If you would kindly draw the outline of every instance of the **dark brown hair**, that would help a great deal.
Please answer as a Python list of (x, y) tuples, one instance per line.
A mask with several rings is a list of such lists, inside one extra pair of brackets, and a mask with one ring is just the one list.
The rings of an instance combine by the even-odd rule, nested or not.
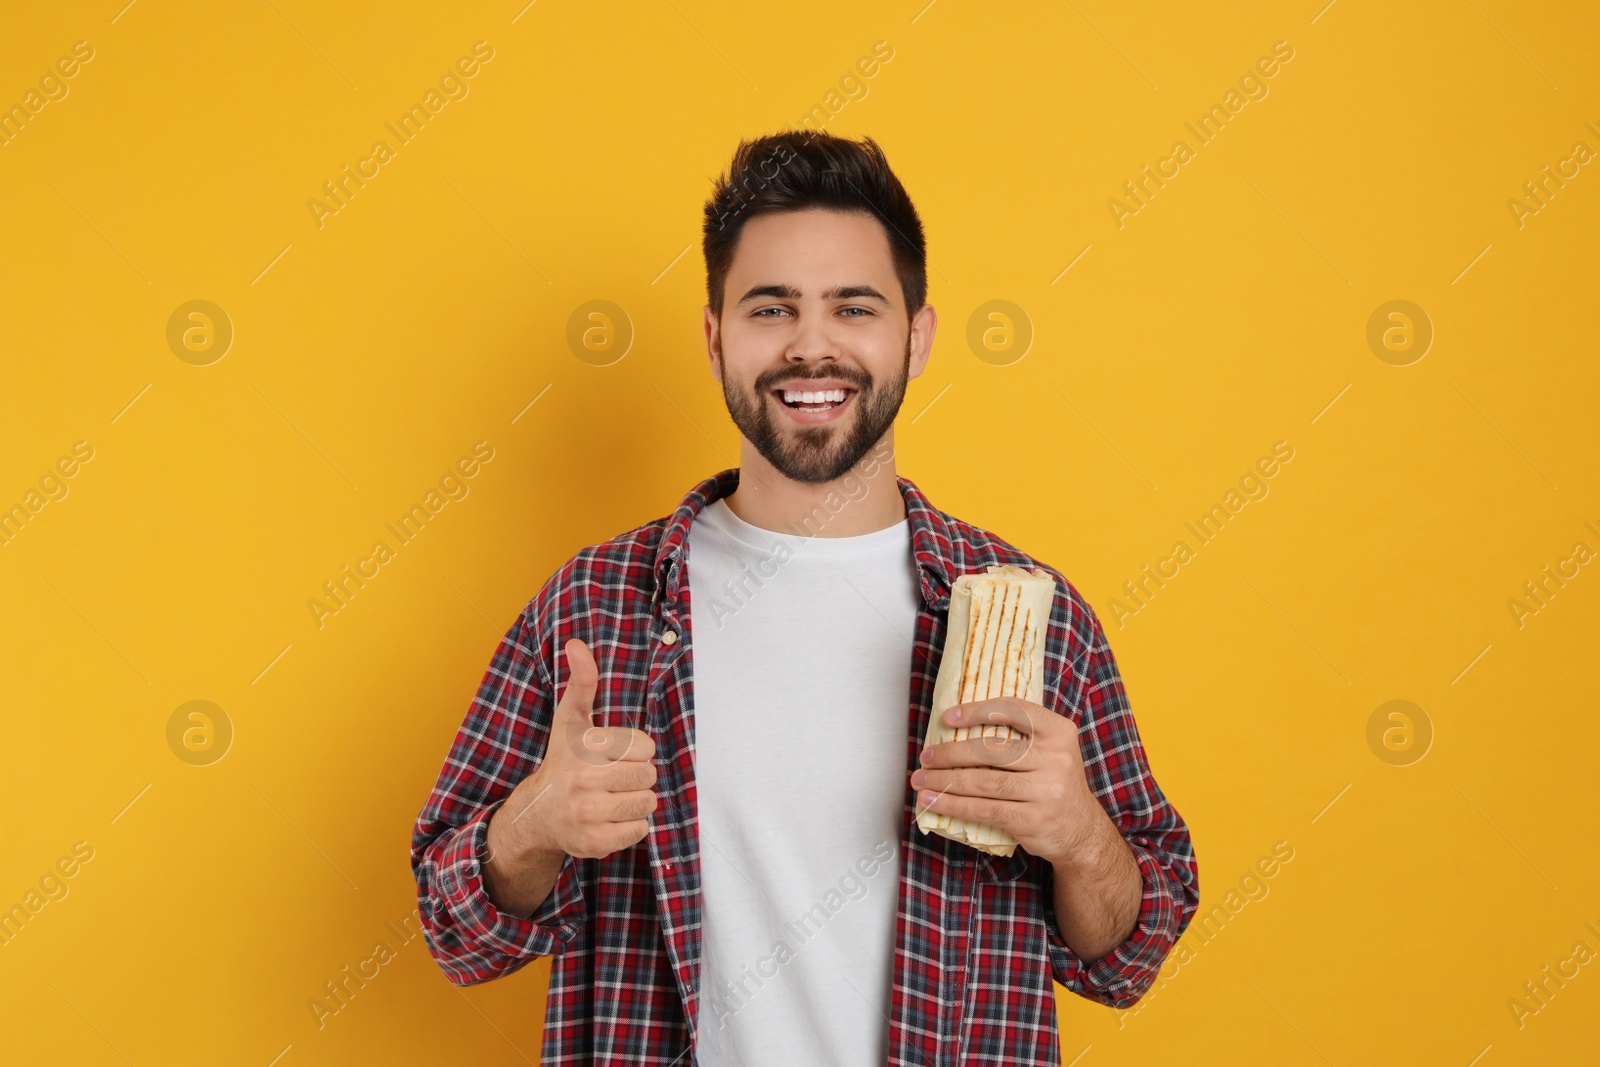
[(704, 213), (703, 253), (706, 262), (708, 301), (715, 315), (722, 316), (725, 283), (744, 223), (764, 213), (812, 209), (864, 214), (877, 218), (885, 229), (909, 317), (924, 305), (927, 290), (925, 241), (921, 221), (905, 189), (890, 168), (881, 148), (868, 136), (859, 142), (803, 129), (740, 141), (727, 175), (716, 179)]

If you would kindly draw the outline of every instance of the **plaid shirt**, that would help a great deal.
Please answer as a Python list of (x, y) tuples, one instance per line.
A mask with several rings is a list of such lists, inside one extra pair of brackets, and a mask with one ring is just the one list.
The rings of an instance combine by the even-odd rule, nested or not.
[[(553, 956), (542, 1055), (543, 1064), (674, 1065), (694, 1062), (701, 924), (687, 541), (690, 525), (701, 508), (735, 490), (740, 473), (733, 467), (695, 486), (672, 514), (579, 552), (549, 579), (511, 626), (496, 652), (415, 827), (411, 856), (428, 947), (452, 983), (465, 986), (509, 974), (537, 957)], [(1137, 923), (1129, 939), (1098, 960), (1082, 961), (1062, 938), (1053, 915), (1052, 866), (1019, 847), (1010, 858), (992, 855), (914, 828), (914, 790), (905, 786), (888, 1063), (905, 1067), (964, 1064), (1053, 1065), (1061, 1063), (1052, 979), (1085, 998), (1123, 1008), (1140, 999), (1198, 907), (1198, 868), (1187, 827), (1151, 775), (1115, 661), (1095, 613), (1060, 573), (1046, 567), (1059, 585), (1047, 633), (1044, 705), (1077, 721), (1088, 781), (1136, 856), (1144, 884)], [(659, 805), (644, 841), (599, 860), (567, 857), (549, 896), (529, 919), (497, 911), (485, 891), (479, 868), (489, 817), (545, 754), (556, 699), (565, 690), (563, 645), (574, 636), (590, 645), (600, 670), (594, 722), (646, 730), (657, 743)], [(920, 594), (908, 704), (906, 775), (917, 767), (943, 642), (952, 580), (992, 564), (1043, 565), (992, 534), (935, 509), (909, 479), (898, 477), (911, 530)]]

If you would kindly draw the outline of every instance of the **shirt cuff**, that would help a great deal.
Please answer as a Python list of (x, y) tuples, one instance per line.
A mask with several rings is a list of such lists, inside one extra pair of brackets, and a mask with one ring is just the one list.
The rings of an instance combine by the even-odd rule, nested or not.
[(1178, 931), (1177, 899), (1166, 871), (1160, 866), (1144, 838), (1134, 837), (1127, 842), (1138, 864), (1142, 881), (1141, 906), (1130, 938), (1095, 961), (1083, 962), (1062, 938), (1055, 916), (1053, 898), (1045, 903), (1050, 912), (1047, 929), (1052, 967), (1057, 980), (1074, 992), (1116, 1008), (1126, 1008), (1138, 1001), (1154, 982), (1160, 967), (1176, 942)]
[(555, 954), (566, 948), (587, 916), (577, 859), (566, 854), (552, 890), (529, 919), (498, 910), (489, 897), (482, 878), (481, 859), (485, 855), (488, 823), (504, 799), (495, 802), (454, 831), (452, 839), (440, 861), (440, 880), (447, 911), (468, 941), (475, 942), (495, 953), (518, 960)]

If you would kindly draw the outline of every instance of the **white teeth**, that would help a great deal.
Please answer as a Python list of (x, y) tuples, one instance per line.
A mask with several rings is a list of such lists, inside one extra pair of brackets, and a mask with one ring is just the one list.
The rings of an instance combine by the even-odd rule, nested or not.
[(847, 395), (846, 390), (815, 391), (784, 390), (783, 398), (787, 403), (795, 404), (841, 403), (845, 400)]

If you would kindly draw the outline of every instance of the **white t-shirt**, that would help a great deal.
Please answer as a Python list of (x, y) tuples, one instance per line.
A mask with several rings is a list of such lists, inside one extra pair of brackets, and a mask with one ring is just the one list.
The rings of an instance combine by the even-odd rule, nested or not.
[(904, 799), (912, 639), (919, 598), (908, 521), (853, 538), (792, 536), (751, 526), (719, 500), (702, 510), (689, 531), (695, 746), (703, 909), (697, 1060), (704, 1067), (788, 1064), (878, 1067), (887, 1055), (900, 860), (898, 847)]

